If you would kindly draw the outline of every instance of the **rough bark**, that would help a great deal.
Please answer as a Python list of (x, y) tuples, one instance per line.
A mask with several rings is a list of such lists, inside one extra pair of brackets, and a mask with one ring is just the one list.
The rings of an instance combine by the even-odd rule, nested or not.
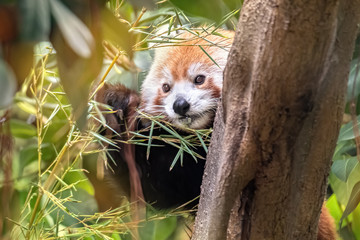
[(240, 16), (237, 32), (224, 76), (223, 99), (215, 121), (214, 132), (208, 155), (193, 240), (238, 239), (316, 239), (317, 225), (326, 187), (329, 168), (341, 122), (348, 71), (360, 17), (360, 0), (315, 0), (311, 1), (297, 0), (293, 1), (285, 0), (251, 0), (244, 3)]

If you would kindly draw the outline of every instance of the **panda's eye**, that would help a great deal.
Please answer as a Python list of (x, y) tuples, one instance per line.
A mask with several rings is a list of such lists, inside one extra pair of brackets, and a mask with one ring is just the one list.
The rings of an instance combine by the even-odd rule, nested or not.
[(195, 85), (200, 85), (204, 83), (205, 82), (205, 78), (207, 78), (203, 75), (199, 75), (195, 77), (194, 82)]
[(170, 91), (170, 85), (165, 83), (165, 84), (162, 85), (162, 89), (164, 93), (166, 93)]

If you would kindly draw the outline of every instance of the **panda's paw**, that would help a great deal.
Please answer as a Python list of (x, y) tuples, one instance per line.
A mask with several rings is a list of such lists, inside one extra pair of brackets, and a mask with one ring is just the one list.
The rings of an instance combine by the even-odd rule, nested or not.
[(136, 109), (140, 102), (140, 98), (136, 92), (125, 87), (124, 85), (118, 84), (114, 85), (106, 84), (97, 92), (95, 99), (96, 101), (107, 105), (111, 107), (113, 111), (112, 114), (104, 114), (107, 123), (110, 127), (118, 132), (124, 132), (126, 125), (125, 123), (130, 121), (133, 122), (136, 116)]

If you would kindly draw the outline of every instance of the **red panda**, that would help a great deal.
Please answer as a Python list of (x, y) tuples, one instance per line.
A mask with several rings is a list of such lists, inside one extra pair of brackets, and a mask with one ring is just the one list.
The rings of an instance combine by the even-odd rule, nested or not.
[[(146, 113), (152, 115), (161, 115), (184, 135), (189, 134), (181, 129), (187, 128), (200, 129), (207, 128), (212, 126), (217, 106), (221, 96), (223, 77), (223, 73), (234, 34), (230, 31), (220, 31), (219, 35), (203, 35), (199, 37), (189, 33), (182, 34), (178, 37), (186, 40), (179, 46), (173, 46), (158, 48), (155, 54), (155, 58), (149, 73), (142, 84), (140, 97), (135, 93), (122, 86), (106, 86), (102, 91), (100, 100), (120, 111), (125, 117), (134, 112), (134, 106)], [(170, 165), (178, 152), (178, 148), (165, 144), (165, 147), (152, 147), (148, 160), (146, 154), (146, 147), (139, 145), (135, 146), (135, 158), (145, 199), (148, 203), (152, 203), (155, 208), (167, 208), (176, 207), (188, 202), (199, 196), (205, 161), (198, 159), (197, 164), (189, 154), (184, 153), (183, 166), (179, 164), (169, 171)], [(323, 207), (319, 223), (318, 240), (336, 240), (336, 235), (331, 217), (325, 207)], [(116, 175), (122, 178), (129, 176), (124, 154), (120, 152), (110, 151), (112, 158), (116, 160)], [(115, 123), (120, 125), (112, 127), (121, 133), (125, 131), (123, 120), (117, 114)], [(137, 130), (145, 128), (149, 123), (143, 120), (136, 123)], [(153, 135), (167, 134), (162, 129), (155, 129)], [(200, 147), (196, 152), (205, 158), (207, 153)], [(122, 181), (125, 189), (129, 192), (129, 181)], [(164, 145), (161, 141), (154, 140), (152, 144)], [(198, 201), (194, 201), (186, 206), (189, 207), (196, 205)]]
[[(221, 31), (223, 37), (212, 35), (202, 37), (208, 39), (206, 41), (189, 33), (181, 35), (182, 38), (194, 39), (181, 43), (185, 46), (158, 48), (156, 52), (155, 59), (148, 75), (142, 85), (140, 110), (154, 115), (163, 114), (169, 122), (180, 128), (186, 127), (197, 129), (211, 127), (219, 99), (221, 94), (223, 75), (223, 70), (226, 64), (228, 52), (230, 49), (233, 37), (233, 32), (227, 31)], [(215, 47), (211, 42), (217, 43)], [(201, 47), (195, 45), (201, 45)]]

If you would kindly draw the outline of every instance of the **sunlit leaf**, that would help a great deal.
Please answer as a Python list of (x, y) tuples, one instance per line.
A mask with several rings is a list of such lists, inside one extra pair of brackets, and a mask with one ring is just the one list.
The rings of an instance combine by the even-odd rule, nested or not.
[(343, 219), (347, 217), (358, 205), (360, 202), (360, 182), (359, 182), (355, 184), (351, 192), (349, 200), (342, 216), (340, 220), (340, 226), (341, 226)]
[(67, 173), (64, 179), (65, 182), (69, 184), (77, 182), (76, 186), (74, 187), (84, 189), (88, 194), (93, 195), (94, 195), (94, 189), (87, 178), (82, 171), (71, 171)]
[(165, 240), (169, 238), (169, 237), (174, 231), (176, 227), (176, 224), (177, 222), (175, 217), (171, 217), (160, 221), (157, 221), (156, 227), (155, 227), (153, 236), (154, 236), (153, 240)]
[(350, 174), (354, 169), (358, 163), (357, 157), (352, 157), (342, 160), (336, 160), (333, 162), (331, 170), (339, 179), (345, 182), (346, 182)]
[(355, 234), (356, 239), (359, 239), (360, 235), (360, 205), (358, 205), (353, 211), (351, 215), (352, 215), (352, 220), (351, 225), (354, 236)]
[[(51, 43), (52, 42), (45, 41), (44, 41), (37, 43), (34, 47), (34, 52), (35, 64), (36, 64), (47, 55), (51, 54), (55, 54), (56, 52)], [(49, 58), (47, 63), (48, 65), (49, 60)]]
[(336, 177), (334, 173), (331, 172), (330, 176), (329, 177), (329, 182), (331, 186), (331, 188), (334, 192), (336, 195), (338, 200), (341, 204), (346, 205), (349, 200), (351, 192), (353, 188), (356, 183), (360, 182), (360, 164), (356, 164), (356, 165), (354, 169), (350, 174), (346, 182), (343, 181)]
[(17, 103), (17, 106), (25, 112), (31, 114), (35, 115), (37, 112), (35, 106), (29, 103), (30, 102), (21, 101)]
[(119, 234), (113, 233), (111, 236), (112, 239), (115, 240), (122, 240)]
[(176, 229), (177, 221), (176, 217), (168, 217), (168, 218), (160, 220), (156, 220), (147, 222), (145, 226), (139, 229), (140, 231), (140, 235), (141, 239), (152, 240), (164, 240), (168, 239), (175, 230)]
[(50, 4), (53, 15), (66, 42), (72, 49), (76, 53), (80, 56), (85, 58), (89, 58), (94, 47), (94, 39), (90, 31), (87, 26), (58, 0), (49, 0)]
[[(326, 201), (326, 206), (328, 209), (332, 217), (334, 218), (335, 222), (339, 222), (341, 218), (343, 212), (342, 211), (338, 202), (335, 194), (332, 194)], [(339, 225), (335, 226), (338, 227), (338, 226)]]

